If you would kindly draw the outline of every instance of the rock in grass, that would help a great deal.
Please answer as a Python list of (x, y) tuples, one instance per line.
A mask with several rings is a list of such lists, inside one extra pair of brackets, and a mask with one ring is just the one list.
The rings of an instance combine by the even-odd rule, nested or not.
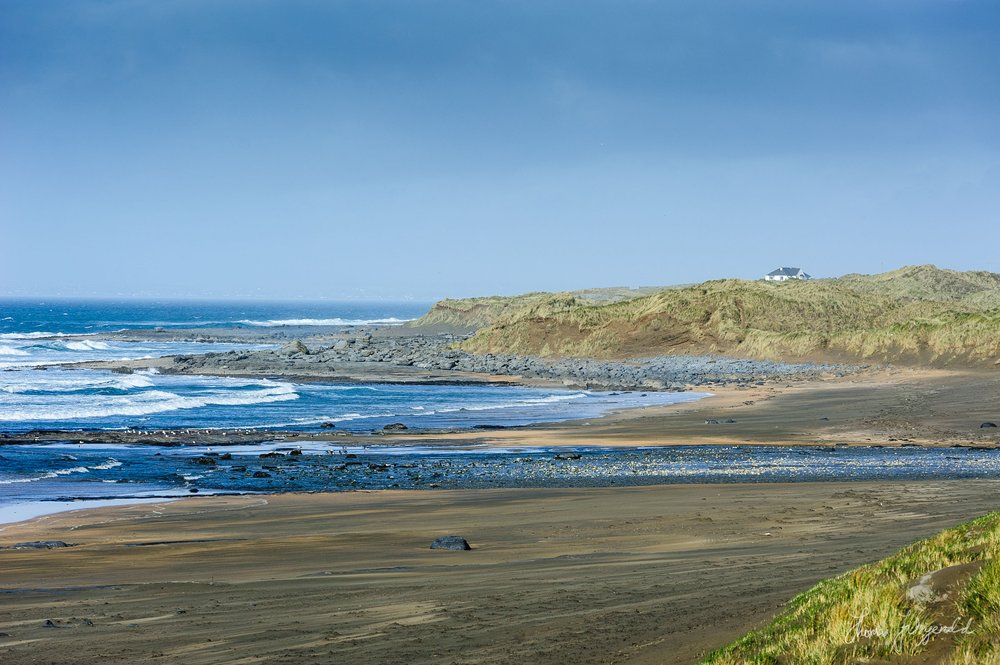
[(438, 537), (431, 544), (430, 549), (439, 549), (459, 551), (471, 550), (469, 543), (463, 537), (452, 535)]

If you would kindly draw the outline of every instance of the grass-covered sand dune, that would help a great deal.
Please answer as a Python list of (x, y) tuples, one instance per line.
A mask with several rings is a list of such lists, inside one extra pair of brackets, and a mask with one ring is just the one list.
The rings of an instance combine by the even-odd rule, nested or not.
[(938, 663), (956, 665), (1000, 663), (1000, 513), (992, 513), (905, 548), (889, 558), (825, 581), (789, 601), (788, 607), (772, 623), (715, 652), (703, 661), (704, 665), (753, 665), (869, 663)]
[(405, 327), (422, 328), (438, 326), (451, 328), (461, 331), (473, 331), (490, 325), (521, 310), (540, 305), (563, 303), (567, 306), (577, 304), (600, 305), (632, 299), (658, 292), (668, 287), (646, 287), (642, 288), (610, 287), (590, 289), (561, 293), (536, 292), (515, 296), (492, 296), (458, 299), (447, 299), (437, 302), (428, 313), (416, 321), (407, 323)]
[(1000, 275), (986, 272), (959, 272), (917, 265), (878, 275), (850, 275), (836, 279), (777, 283), (760, 281), (720, 280), (638, 294), (616, 289), (615, 296), (601, 300), (570, 293), (442, 301), (414, 326), (443, 325), (478, 330), (462, 347), (480, 353), (507, 353), (615, 358), (665, 354), (719, 353), (753, 358), (889, 362), (944, 365), (995, 365), (1000, 359)]

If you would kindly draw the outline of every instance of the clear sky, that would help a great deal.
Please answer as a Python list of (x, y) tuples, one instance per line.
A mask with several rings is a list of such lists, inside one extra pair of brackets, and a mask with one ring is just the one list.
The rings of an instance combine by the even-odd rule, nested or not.
[(880, 271), (914, 263), (1000, 272), (1000, 5), (992, 0), (743, 0), (728, 2), (485, 0), (0, 0), (0, 294), (432, 298), (601, 286), (684, 283), (725, 276), (756, 277), (780, 265), (798, 266), (817, 276)]

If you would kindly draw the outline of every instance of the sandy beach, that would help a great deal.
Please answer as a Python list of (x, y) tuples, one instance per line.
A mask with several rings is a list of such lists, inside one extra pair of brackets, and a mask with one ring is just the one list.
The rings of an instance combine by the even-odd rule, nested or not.
[[(68, 549), (0, 551), (0, 655), (4, 663), (526, 663), (688, 663), (768, 619), (792, 596), (821, 579), (881, 557), (918, 538), (996, 508), (1000, 484), (994, 481), (665, 486), (646, 488), (391, 492), (186, 499), (178, 502), (65, 513), (6, 527), (0, 533), (3, 542), (58, 539), (76, 545)], [(445, 534), (463, 535), (474, 547), (467, 552), (429, 550), (431, 540)]]

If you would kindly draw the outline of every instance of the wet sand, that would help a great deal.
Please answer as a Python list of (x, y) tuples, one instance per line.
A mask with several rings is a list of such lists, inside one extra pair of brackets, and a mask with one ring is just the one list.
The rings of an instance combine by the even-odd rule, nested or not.
[[(65, 513), (3, 528), (0, 543), (58, 539), (77, 545), (65, 550), (0, 550), (0, 662), (6, 663), (429, 663), (687, 663), (769, 619), (791, 597), (821, 579), (884, 556), (914, 540), (998, 507), (1000, 481), (667, 486), (641, 488), (363, 492), (334, 494), (194, 498), (176, 502)], [(464, 535), (475, 549), (466, 553), (428, 550), (435, 536)]]

